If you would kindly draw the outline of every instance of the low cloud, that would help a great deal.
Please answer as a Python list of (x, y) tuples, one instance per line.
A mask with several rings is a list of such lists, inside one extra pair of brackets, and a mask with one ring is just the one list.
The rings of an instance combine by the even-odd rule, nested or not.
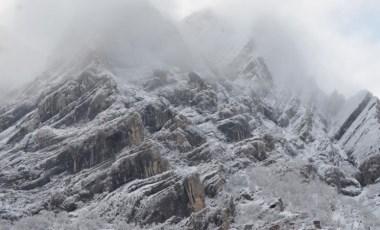
[[(257, 44), (258, 51), (266, 60), (276, 79), (291, 84), (307, 84), (312, 77), (324, 91), (329, 92), (337, 89), (347, 95), (351, 95), (365, 87), (380, 97), (380, 38), (376, 22), (380, 22), (380, 3), (374, 0), (323, 0), (319, 1), (273, 0), (160, 0), (135, 1), (109, 0), (110, 1), (91, 0), (5, 0), (0, 5), (0, 90), (11, 88), (31, 79), (44, 70), (46, 64), (53, 53), (68, 49), (73, 44), (86, 44), (101, 34), (104, 46), (108, 45), (107, 50), (116, 42), (121, 42), (131, 34), (135, 34), (133, 41), (137, 48), (144, 47), (153, 50), (159, 49), (164, 58), (174, 61), (179, 53), (187, 53), (179, 38), (173, 38), (175, 28), (170, 27), (162, 28), (157, 24), (144, 22), (157, 20), (152, 15), (145, 12), (147, 9), (141, 6), (139, 11), (129, 11), (131, 4), (150, 3), (164, 15), (164, 19), (175, 23), (195, 11), (209, 8), (225, 19), (238, 33), (252, 35)], [(113, 50), (121, 53), (134, 53), (134, 46)], [(166, 46), (163, 53), (161, 49), (169, 41), (175, 46)], [(181, 63), (191, 62), (182, 55)], [(182, 48), (182, 52), (175, 51)]]

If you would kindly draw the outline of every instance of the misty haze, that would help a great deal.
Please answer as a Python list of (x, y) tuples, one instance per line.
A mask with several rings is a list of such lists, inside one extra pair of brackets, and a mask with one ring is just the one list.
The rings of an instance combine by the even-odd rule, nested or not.
[(281, 0), (6, 0), (0, 0), (0, 229), (32, 230), (89, 229), (191, 229), (249, 230), (258, 229), (380, 229), (380, 82), (380, 2), (373, 0), (332, 0), (310, 1)]

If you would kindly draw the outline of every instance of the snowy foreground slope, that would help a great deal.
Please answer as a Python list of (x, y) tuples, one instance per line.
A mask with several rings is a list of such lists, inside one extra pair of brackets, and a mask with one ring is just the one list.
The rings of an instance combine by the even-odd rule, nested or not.
[[(192, 70), (165, 63), (157, 62), (141, 65), (114, 65), (103, 52), (88, 50), (53, 67), (19, 92), (19, 96), (11, 103), (0, 107), (0, 214), (2, 229), (47, 229), (246, 229), (380, 229), (380, 101), (366, 91), (335, 106), (332, 99), (317, 90), (307, 97), (301, 97), (292, 91), (277, 86), (264, 60), (255, 54), (254, 41), (240, 38), (236, 43), (215, 44), (216, 48), (201, 54), (197, 53), (197, 67)], [(189, 45), (205, 39), (221, 36), (225, 30), (214, 25), (207, 27), (205, 23), (217, 23), (207, 11), (185, 19), (180, 31)], [(197, 33), (196, 28), (209, 28)]]

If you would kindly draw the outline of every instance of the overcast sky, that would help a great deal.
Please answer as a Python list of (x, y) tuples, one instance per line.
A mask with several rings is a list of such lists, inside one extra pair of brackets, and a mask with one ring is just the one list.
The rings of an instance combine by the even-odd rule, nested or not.
[[(243, 31), (251, 30), (262, 47), (263, 56), (267, 57), (269, 64), (274, 70), (276, 74), (298, 74), (304, 76), (316, 78), (320, 87), (330, 93), (334, 88), (347, 95), (351, 95), (361, 89), (368, 89), (380, 97), (380, 1), (372, 0), (320, 0), (316, 1), (284, 0), (149, 0), (166, 16), (177, 21), (195, 11), (210, 8), (227, 18), (233, 25)], [(33, 75), (39, 71), (44, 58), (36, 58), (47, 56), (49, 51), (45, 47), (53, 47), (67, 25), (72, 12), (81, 12), (86, 4), (90, 7), (96, 0), (0, 0), (0, 90), (10, 84), (14, 84), (20, 76)], [(23, 65), (14, 62), (26, 49), (27, 53), (20, 61)], [(11, 54), (4, 51), (9, 47), (18, 47)]]

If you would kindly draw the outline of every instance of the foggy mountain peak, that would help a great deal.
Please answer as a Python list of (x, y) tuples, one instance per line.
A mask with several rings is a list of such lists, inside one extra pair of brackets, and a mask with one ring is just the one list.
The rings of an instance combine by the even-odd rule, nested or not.
[[(56, 15), (65, 25), (58, 28), (48, 26), (56, 36), (45, 48), (50, 51), (47, 62), (40, 74), (33, 75), (34, 80), (22, 85), (7, 96), (0, 96), (6, 102), (0, 105), (0, 228), (15, 229), (35, 228), (40, 229), (222, 229), (377, 229), (380, 224), (379, 204), (380, 156), (380, 100), (366, 90), (348, 99), (336, 91), (328, 95), (319, 88), (300, 53), (291, 53), (300, 48), (287, 29), (282, 27), (273, 19), (246, 23), (214, 9), (194, 12), (178, 22), (169, 17), (170, 13), (151, 6), (152, 1), (102, 1), (68, 0), (57, 3), (35, 0), (36, 6), (50, 6), (48, 16)], [(30, 13), (38, 23), (46, 9), (30, 6), (30, 1), (20, 0), (25, 14)], [(60, 13), (73, 6), (72, 12)], [(21, 44), (26, 41), (19, 36)]]
[[(148, 62), (160, 61), (167, 62), (176, 62), (175, 65), (180, 65), (179, 61), (185, 63), (180, 59), (181, 55), (185, 58), (186, 47), (182, 43), (181, 38), (175, 26), (168, 20), (163, 17), (159, 12), (144, 1), (133, 1), (127, 3), (103, 9), (85, 14), (75, 19), (70, 27), (57, 47), (52, 53), (52, 55), (62, 55), (89, 50), (96, 50), (97, 53), (115, 65), (128, 66), (132, 66), (141, 65)], [(144, 14), (138, 13), (143, 11)]]

